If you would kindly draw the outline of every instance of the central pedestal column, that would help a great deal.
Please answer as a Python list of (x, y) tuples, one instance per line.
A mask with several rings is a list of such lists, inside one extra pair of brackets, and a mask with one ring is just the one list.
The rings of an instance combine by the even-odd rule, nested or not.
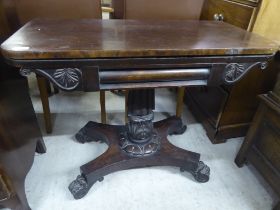
[(137, 116), (129, 115), (128, 118), (128, 122), (127, 129), (126, 131), (121, 133), (120, 136), (120, 144), (121, 148), (127, 155), (136, 156), (143, 156), (150, 155), (158, 151), (160, 147), (160, 142), (158, 134), (154, 129), (153, 124), (153, 112), (152, 112), (147, 115), (141, 116)]

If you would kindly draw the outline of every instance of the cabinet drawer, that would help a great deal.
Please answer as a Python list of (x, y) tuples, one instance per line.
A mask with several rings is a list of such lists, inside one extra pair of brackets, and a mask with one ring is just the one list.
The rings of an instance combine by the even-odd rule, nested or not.
[(241, 28), (246, 29), (248, 28), (252, 17), (254, 12), (255, 7), (253, 7), (235, 2), (223, 0), (205, 0), (205, 2), (202, 10), (201, 19), (204, 20), (215, 20), (215, 16), (218, 17), (224, 21), (231, 24)]

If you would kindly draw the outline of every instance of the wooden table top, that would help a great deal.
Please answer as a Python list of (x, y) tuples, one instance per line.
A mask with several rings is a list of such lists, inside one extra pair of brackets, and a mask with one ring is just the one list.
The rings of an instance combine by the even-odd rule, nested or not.
[(171, 21), (127, 20), (96, 20), (92, 19), (74, 20), (37, 19), (30, 22), (18, 31), (1, 45), (3, 55), (7, 58), (19, 60), (22, 59), (50, 59), (97, 58), (132, 57), (161, 57), (184, 56), (243, 55), (262, 55), (275, 53), (279, 48), (277, 44), (265, 38), (238, 28), (223, 22), (211, 21)]

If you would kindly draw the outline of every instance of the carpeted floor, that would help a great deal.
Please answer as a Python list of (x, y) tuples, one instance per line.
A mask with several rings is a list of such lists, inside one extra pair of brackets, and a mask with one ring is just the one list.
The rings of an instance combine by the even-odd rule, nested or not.
[[(275, 202), (275, 196), (269, 187), (251, 165), (239, 169), (233, 162), (242, 142), (242, 138), (228, 140), (226, 144), (214, 145), (210, 143), (201, 124), (197, 123), (185, 106), (183, 118), (188, 127), (187, 131), (181, 136), (173, 136), (169, 138), (171, 143), (182, 148), (201, 153), (201, 158), (211, 169), (211, 177), (208, 183), (201, 184), (196, 182), (191, 175), (186, 172), (182, 173), (177, 167), (155, 167), (117, 172), (104, 177), (104, 181), (96, 183), (83, 199), (75, 200), (68, 190), (69, 183), (74, 180), (79, 173), (79, 166), (97, 157), (105, 151), (108, 146), (100, 143), (94, 143), (81, 144), (75, 141), (74, 135), (88, 120), (100, 121), (99, 104), (99, 93), (62, 93), (49, 97), (54, 129), (51, 135), (44, 134), (44, 138), (48, 152), (43, 155), (36, 155), (33, 167), (27, 177), (26, 184), (27, 196), (33, 210), (155, 210), (179, 210), (183, 209), (210, 210), (270, 210)], [(155, 117), (157, 121), (171, 115), (174, 115), (176, 98), (174, 94), (166, 89), (156, 90), (156, 104)], [(106, 103), (108, 115), (108, 122), (112, 124), (124, 124), (124, 98), (106, 92)], [(37, 90), (35, 79), (31, 77), (30, 84), (31, 95), (41, 128), (44, 130), (41, 105)]]

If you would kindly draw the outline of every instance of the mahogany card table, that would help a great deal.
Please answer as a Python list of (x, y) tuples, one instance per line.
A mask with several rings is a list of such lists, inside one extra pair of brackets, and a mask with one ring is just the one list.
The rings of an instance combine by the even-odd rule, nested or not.
[(61, 90), (72, 91), (129, 90), (128, 99), (128, 125), (108, 125), (90, 121), (76, 134), (77, 142), (84, 143), (94, 141), (102, 141), (109, 145), (107, 151), (97, 158), (81, 166), (81, 174), (68, 186), (75, 199), (84, 197), (95, 182), (102, 181), (105, 175), (120, 170), (150, 166), (177, 166), (182, 171), (187, 171), (191, 173), (196, 181), (201, 183), (209, 181), (210, 168), (200, 160), (200, 154), (179, 148), (168, 142), (167, 135), (180, 135), (187, 129), (179, 117), (171, 117), (158, 122), (153, 122), (154, 96), (154, 88), (167, 87), (202, 86), (215, 86), (237, 82), (250, 71), (265, 71), (278, 48), (276, 44), (262, 37), (222, 22), (202, 21), (101, 20), (73, 20), (35, 19), (24, 26), (1, 45), (2, 53), (9, 64), (19, 67), (21, 75), (26, 76), (33, 72), (48, 79)]

